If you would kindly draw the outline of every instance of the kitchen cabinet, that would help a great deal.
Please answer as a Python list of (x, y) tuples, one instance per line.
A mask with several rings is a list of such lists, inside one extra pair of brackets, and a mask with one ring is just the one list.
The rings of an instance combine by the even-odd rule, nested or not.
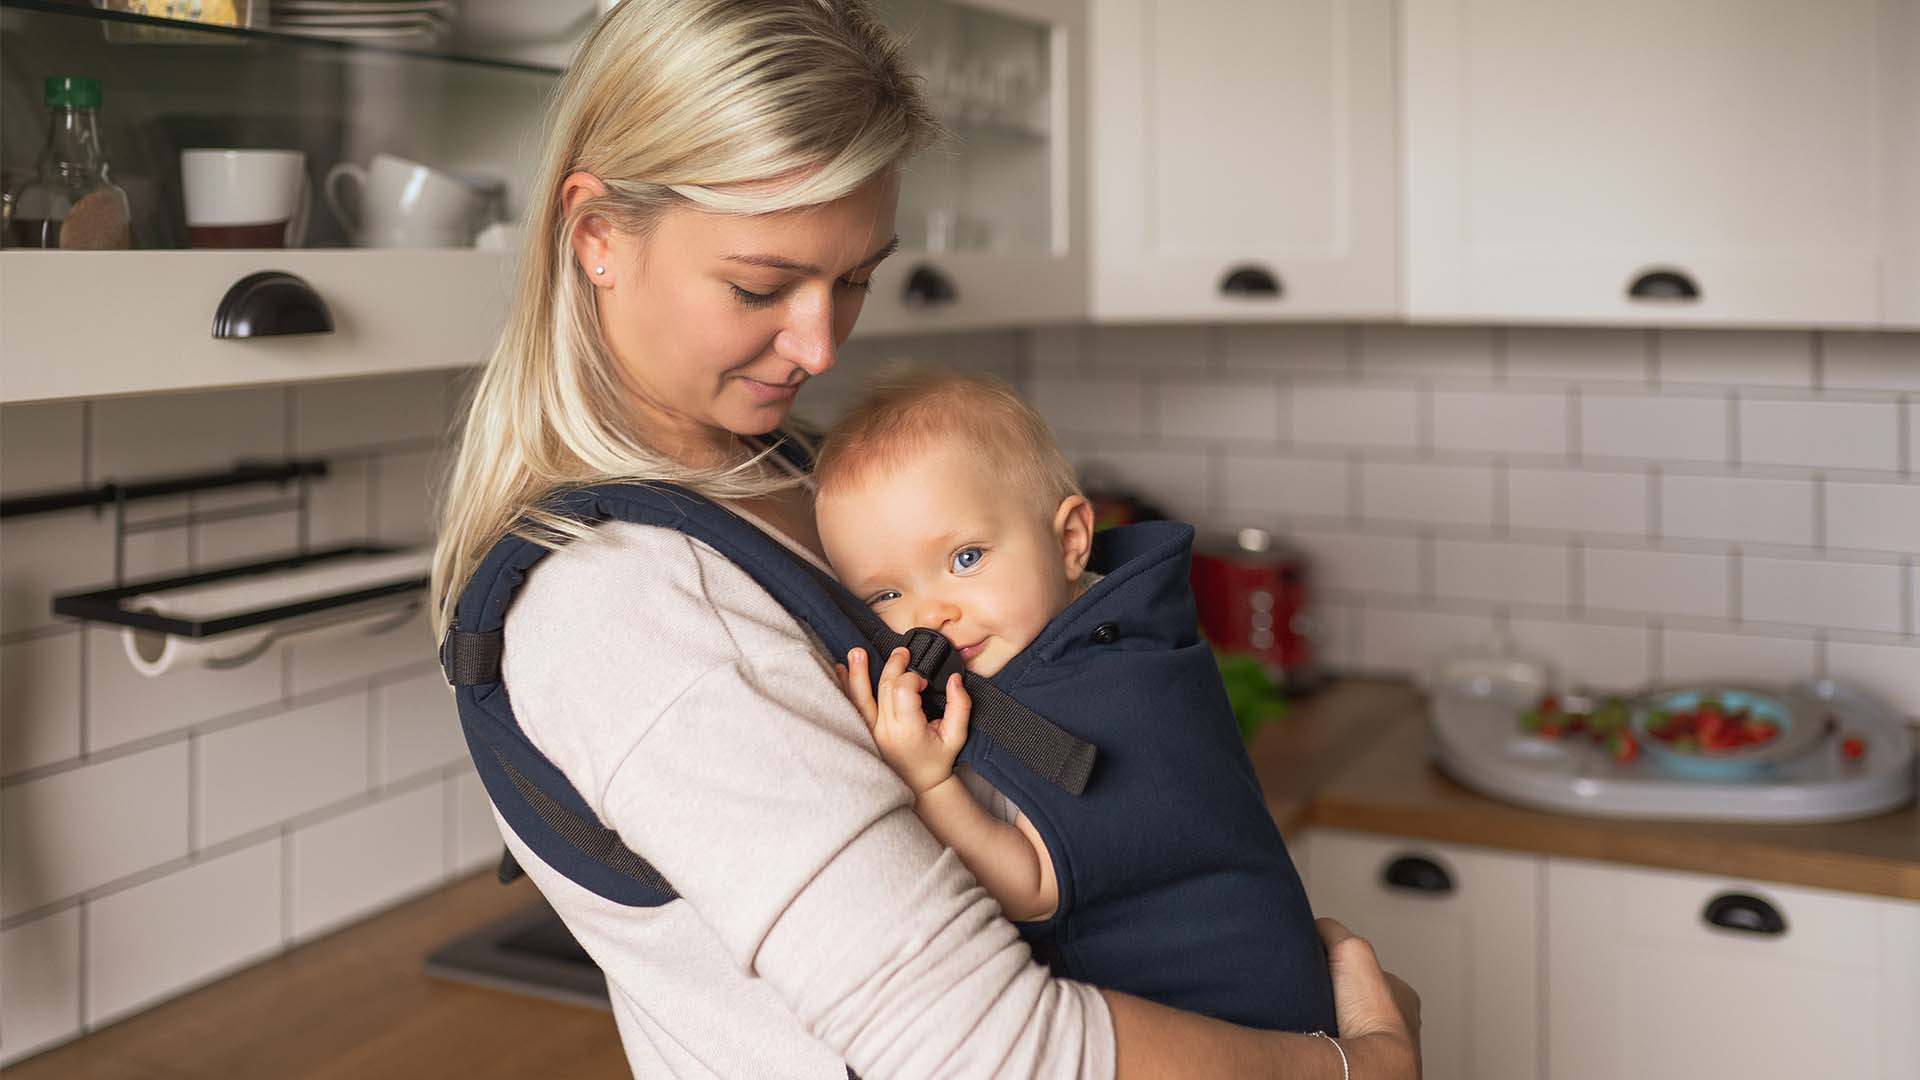
[(1076, 320), (1086, 315), (1088, 264), (1086, 134), (1086, 10), (1081, 0), (878, 0), (882, 16), (907, 42), (906, 54), (949, 136), (904, 167), (897, 225), (903, 246), (878, 272), (855, 332), (863, 337)]
[(1393, 5), (1391, 0), (1299, 0), (1259, 4), (1222, 0), (1095, 0), (1092, 8), (1094, 213), (1093, 312), (1097, 319), (1120, 321), (1191, 319), (1213, 321), (1394, 317), (1398, 312)]
[(1609, 1080), (1629, 1076), (1654, 1080), (1720, 1076), (1759, 1080), (1831, 1076), (1900, 1080), (1920, 1075), (1920, 903), (1555, 858), (1548, 860), (1545, 893), (1547, 1074), (1553, 1080)]
[(1411, 320), (1849, 327), (1916, 325), (1920, 128), (1915, 67), (1920, 64), (1920, 25), (1913, 0), (1699, 0), (1685, 4), (1632, 0), (1601, 4), (1542, 4), (1528, 0), (1405, 0), (1402, 18), (1406, 313)]
[(1541, 858), (1315, 827), (1308, 835), (1305, 875), (1315, 915), (1334, 917), (1370, 942), (1385, 967), (1404, 978), (1421, 994), (1423, 1074), (1431, 1080), (1531, 1080), (1540, 1074), (1539, 954)]

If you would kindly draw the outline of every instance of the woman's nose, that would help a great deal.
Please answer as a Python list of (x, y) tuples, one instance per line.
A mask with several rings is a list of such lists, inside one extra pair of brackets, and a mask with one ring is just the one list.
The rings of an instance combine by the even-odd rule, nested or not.
[(835, 343), (833, 301), (829, 298), (793, 304), (788, 324), (775, 339), (776, 353), (812, 376), (823, 374), (835, 364), (837, 352)]

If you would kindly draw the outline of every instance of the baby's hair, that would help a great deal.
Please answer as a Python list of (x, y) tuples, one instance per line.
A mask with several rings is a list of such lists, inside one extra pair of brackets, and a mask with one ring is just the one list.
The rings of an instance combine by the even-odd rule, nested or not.
[(861, 484), (876, 473), (898, 468), (913, 455), (952, 439), (984, 459), (995, 474), (1026, 494), (1036, 511), (1050, 517), (1064, 499), (1083, 493), (1074, 472), (1041, 416), (1006, 383), (991, 376), (962, 374), (935, 367), (894, 367), (877, 376), (827, 434), (817, 460), (815, 475), (821, 497)]

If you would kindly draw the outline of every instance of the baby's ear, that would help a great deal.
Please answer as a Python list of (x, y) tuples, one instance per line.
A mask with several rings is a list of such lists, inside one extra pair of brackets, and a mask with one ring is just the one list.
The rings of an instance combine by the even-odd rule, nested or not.
[(1093, 514), (1090, 502), (1083, 496), (1075, 494), (1063, 499), (1054, 515), (1053, 528), (1061, 547), (1066, 576), (1069, 581), (1078, 580), (1090, 558), (1093, 523)]

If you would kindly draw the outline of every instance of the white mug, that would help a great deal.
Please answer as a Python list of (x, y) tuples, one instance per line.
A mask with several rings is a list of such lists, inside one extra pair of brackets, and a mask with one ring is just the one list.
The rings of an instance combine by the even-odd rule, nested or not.
[(190, 245), (197, 248), (297, 248), (303, 244), (310, 217), (310, 189), (302, 150), (198, 148), (183, 150), (180, 156), (183, 195)]
[[(329, 208), (356, 243), (379, 247), (464, 247), (472, 245), (475, 214), (482, 200), (473, 188), (452, 175), (394, 155), (376, 153), (369, 169), (347, 161), (336, 165), (328, 172), (323, 190)], [(359, 214), (350, 213), (340, 198), (340, 184), (351, 178), (358, 188)]]

